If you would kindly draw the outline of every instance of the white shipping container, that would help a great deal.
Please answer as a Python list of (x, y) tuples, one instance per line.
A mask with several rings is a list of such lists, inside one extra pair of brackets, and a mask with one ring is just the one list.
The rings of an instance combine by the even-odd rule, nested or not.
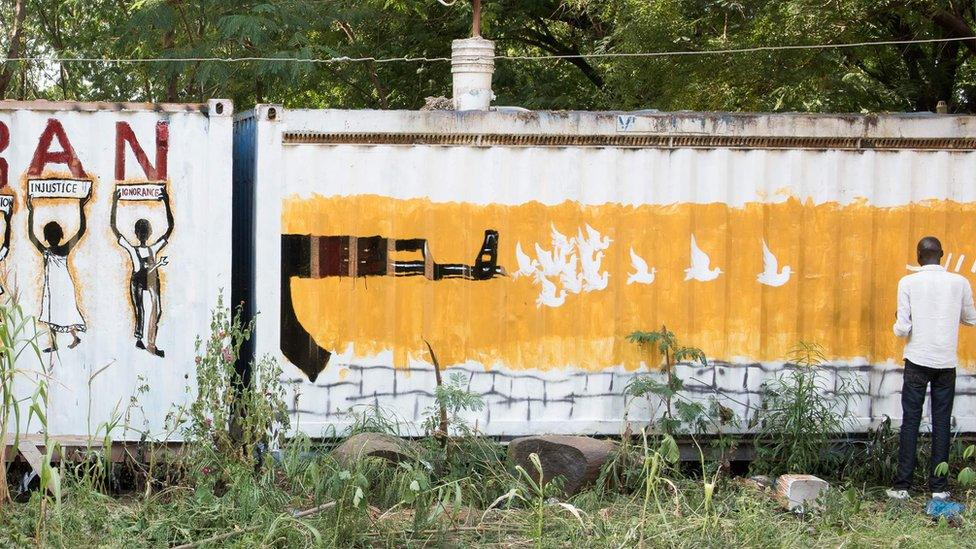
[[(430, 112), (293, 110), (266, 104), (238, 116), (235, 137), (238, 146), (235, 201), (246, 210), (237, 241), (254, 238), (243, 265), (254, 274), (253, 284), (238, 290), (258, 316), (254, 351), (283, 361), (294, 426), (315, 437), (349, 424), (351, 407), (378, 405), (416, 429), (433, 403), (433, 358), (486, 401), (485, 409), (467, 418), (483, 432), (495, 435), (538, 433), (620, 433), (626, 420), (641, 422), (661, 415), (659, 403), (625, 399), (625, 386), (636, 374), (659, 373), (659, 358), (625, 340), (629, 332), (669, 327), (683, 344), (702, 348), (709, 363), (678, 366), (688, 394), (704, 401), (714, 396), (746, 422), (760, 404), (763, 381), (789, 373), (788, 356), (801, 340), (821, 344), (829, 360), (820, 366), (833, 391), (849, 390), (853, 430), (863, 431), (888, 417), (900, 423), (901, 343), (892, 333), (898, 279), (909, 272), (917, 240), (930, 233), (943, 239), (947, 269), (976, 280), (976, 118), (966, 116), (535, 112), (502, 109), (489, 112)], [(976, 432), (976, 334), (963, 328), (954, 427)]]
[(52, 349), (39, 357), (29, 350), (19, 355), (16, 397), (21, 400), (21, 433), (43, 429), (36, 418), (27, 426), (27, 411), (41, 369), (48, 370), (47, 434), (104, 437), (106, 425), (117, 425), (110, 435), (116, 440), (181, 436), (164, 429), (166, 415), (193, 397), (195, 340), (209, 331), (210, 314), (222, 292), (229, 307), (231, 263), (231, 193), (232, 103), (223, 99), (195, 105), (161, 105), (94, 103), (0, 102), (0, 201), (4, 233), (0, 277), (5, 299), (15, 297), (25, 314), (36, 319), (36, 343), (39, 349)]

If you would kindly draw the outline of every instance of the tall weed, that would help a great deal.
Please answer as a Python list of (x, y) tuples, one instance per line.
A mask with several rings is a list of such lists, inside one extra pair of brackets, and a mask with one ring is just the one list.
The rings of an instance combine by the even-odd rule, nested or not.
[(846, 412), (848, 403), (858, 388), (856, 381), (841, 377), (835, 386), (827, 371), (818, 367), (827, 361), (821, 346), (809, 343), (800, 343), (790, 354), (788, 360), (796, 368), (791, 372), (778, 375), (773, 381), (764, 384), (762, 405), (751, 420), (756, 430), (756, 459), (752, 469), (767, 474), (794, 473), (834, 473), (842, 458), (838, 454), (829, 452), (829, 446), (851, 427), (851, 416)]

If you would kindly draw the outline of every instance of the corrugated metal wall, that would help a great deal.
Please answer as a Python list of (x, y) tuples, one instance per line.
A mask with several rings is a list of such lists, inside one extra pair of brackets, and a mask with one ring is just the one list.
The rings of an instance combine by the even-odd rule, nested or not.
[[(643, 420), (655, 412), (640, 402), (628, 408), (622, 395), (625, 383), (655, 360), (624, 340), (628, 332), (668, 326), (686, 344), (702, 348), (711, 361), (707, 368), (681, 367), (689, 391), (699, 399), (718, 395), (743, 418), (758, 404), (761, 382), (780, 372), (789, 350), (801, 341), (820, 343), (831, 359), (823, 368), (832, 378), (855, 377), (861, 385), (851, 411), (860, 430), (887, 416), (898, 417), (900, 342), (891, 334), (897, 281), (913, 262), (914, 246), (919, 237), (932, 233), (943, 239), (949, 269), (976, 279), (976, 249), (971, 249), (976, 221), (976, 161), (968, 117), (853, 117), (685, 115), (394, 113), (291, 110), (269, 121), (259, 108), (256, 202), (256, 308), (260, 311), (256, 352), (277, 354), (293, 367), (286, 369), (300, 426), (313, 435), (349, 419), (342, 414), (351, 406), (377, 403), (409, 422), (418, 422), (431, 401), (433, 382), (428, 347), (487, 399), (487, 410), (473, 419), (488, 433), (620, 431), (622, 418)], [(969, 369), (976, 363), (976, 335), (962, 335), (957, 426), (976, 431), (976, 380)]]
[[(48, 434), (104, 436), (106, 423), (118, 425), (111, 435), (115, 440), (167, 436), (164, 417), (193, 394), (195, 338), (208, 331), (210, 315), (221, 288), (230, 288), (232, 104), (228, 101), (215, 100), (203, 105), (145, 105), (65, 103), (0, 103), (0, 121), (10, 140), (0, 153), (7, 170), (0, 194), (11, 197), (12, 207), (3, 216), (11, 231), (3, 243), (2, 284), (8, 298), (14, 295), (26, 314), (37, 318), (37, 346), (57, 349), (40, 357), (49, 375)], [(18, 398), (30, 399), (35, 385), (29, 372), (19, 376)], [(17, 365), (26, 372), (41, 370), (37, 357), (25, 351)], [(30, 426), (33, 432), (41, 428), (36, 418)]]

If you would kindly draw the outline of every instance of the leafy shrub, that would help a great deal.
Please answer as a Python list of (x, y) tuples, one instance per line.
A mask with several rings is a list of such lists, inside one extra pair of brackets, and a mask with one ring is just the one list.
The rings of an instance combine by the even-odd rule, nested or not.
[(679, 345), (674, 333), (662, 326), (661, 330), (649, 332), (636, 331), (627, 336), (628, 340), (650, 350), (652, 354), (656, 352), (667, 379), (662, 383), (650, 375), (635, 376), (630, 380), (625, 389), (626, 394), (634, 398), (655, 396), (661, 399), (664, 407), (663, 414), (656, 422), (661, 432), (672, 435), (684, 430), (690, 429), (697, 433), (705, 433), (710, 426), (717, 427), (733, 418), (731, 411), (723, 406), (713, 397), (708, 405), (691, 399), (683, 394), (684, 382), (675, 372), (675, 365), (685, 360), (707, 366), (707, 360), (701, 349)]
[(281, 370), (275, 360), (265, 357), (251, 365), (251, 380), (244, 380), (238, 373), (237, 364), (242, 345), (253, 333), (254, 320), (244, 324), (240, 317), (240, 308), (233, 314), (223, 306), (223, 299), (218, 299), (217, 307), (212, 313), (209, 338), (196, 340), (197, 396), (189, 408), (189, 424), (185, 433), (189, 448), (203, 455), (191, 461), (197, 471), (207, 476), (213, 468), (235, 463), (253, 467), (257, 458), (254, 448), (278, 446), (283, 442), (289, 423), (283, 388), (279, 381)]

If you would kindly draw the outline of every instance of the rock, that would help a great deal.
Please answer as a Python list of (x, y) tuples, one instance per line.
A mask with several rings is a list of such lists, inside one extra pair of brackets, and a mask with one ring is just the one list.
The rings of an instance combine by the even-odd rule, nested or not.
[(588, 437), (552, 435), (519, 437), (509, 443), (508, 450), (509, 456), (535, 478), (537, 473), (529, 458), (530, 454), (535, 453), (539, 455), (543, 471), (543, 484), (547, 483), (557, 476), (562, 476), (564, 480), (563, 489), (567, 495), (573, 495), (583, 488), (591, 484), (598, 478), (601, 469), (615, 447), (612, 442)]
[(816, 499), (829, 488), (829, 483), (813, 475), (783, 475), (777, 478), (776, 487), (777, 496), (783, 506), (792, 511), (796, 510), (801, 512), (817, 507)]
[(415, 460), (419, 453), (412, 442), (400, 438), (386, 433), (368, 432), (356, 434), (348, 438), (331, 453), (340, 464), (346, 467), (351, 467), (360, 459), (367, 457), (378, 457), (394, 463)]

